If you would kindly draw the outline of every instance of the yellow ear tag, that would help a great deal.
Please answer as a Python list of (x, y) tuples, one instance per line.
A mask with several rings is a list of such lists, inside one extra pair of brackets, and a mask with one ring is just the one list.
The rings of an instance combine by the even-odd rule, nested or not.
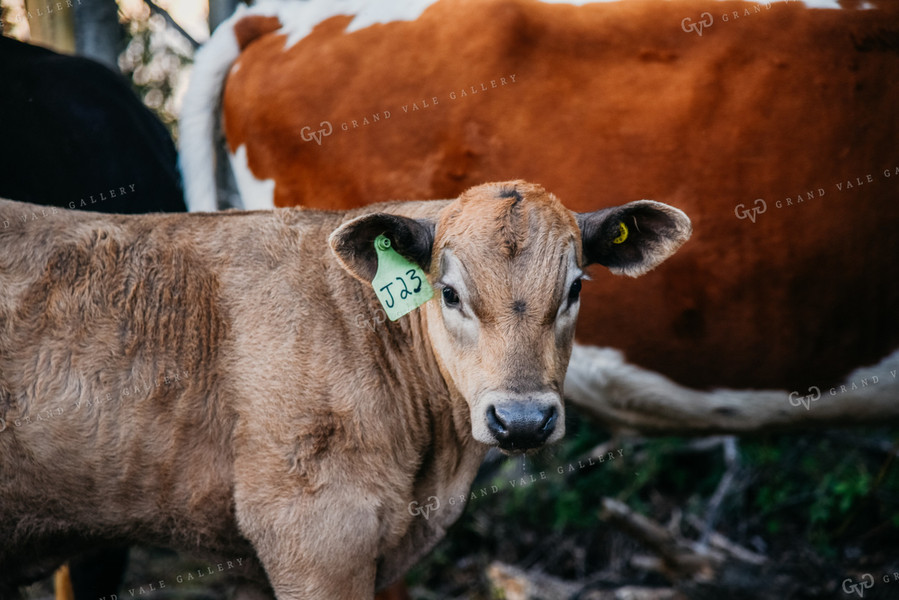
[(627, 239), (628, 235), (628, 230), (626, 226), (623, 222), (619, 222), (619, 233), (618, 237), (614, 238), (612, 242), (615, 244), (621, 244)]

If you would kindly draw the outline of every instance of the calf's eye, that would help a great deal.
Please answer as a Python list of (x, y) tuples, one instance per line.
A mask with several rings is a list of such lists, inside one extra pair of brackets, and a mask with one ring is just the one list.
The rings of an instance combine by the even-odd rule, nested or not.
[(459, 298), (456, 292), (453, 288), (449, 286), (444, 286), (442, 292), (443, 300), (446, 306), (452, 308), (458, 306), (460, 302)]
[(578, 301), (582, 285), (581, 279), (577, 277), (573, 282), (570, 289), (568, 297), (568, 302), (569, 306), (573, 304)]

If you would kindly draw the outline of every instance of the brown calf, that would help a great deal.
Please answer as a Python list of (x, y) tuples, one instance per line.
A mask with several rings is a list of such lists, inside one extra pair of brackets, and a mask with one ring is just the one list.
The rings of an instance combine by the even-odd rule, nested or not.
[[(387, 203), (345, 213), (293, 209), (219, 214), (120, 216), (64, 211), (39, 213), (30, 205), (0, 200), (0, 506), (0, 595), (44, 574), (84, 543), (146, 542), (222, 558), (249, 557), (247, 575), (263, 593), (267, 582), (278, 599), (371, 598), (437, 542), (462, 509), (443, 501), (438, 511), (424, 515), (410, 507), (466, 492), (489, 445), (517, 453), (557, 441), (564, 433), (562, 385), (571, 348), (583, 270), (592, 262), (635, 277), (663, 261), (691, 235), (690, 222), (680, 210), (646, 200), (586, 214), (573, 214), (537, 185), (511, 182), (476, 186), (454, 201)], [(385, 321), (370, 282), (379, 268), (374, 242), (385, 233), (393, 249), (417, 266), (437, 297), (395, 321)]]

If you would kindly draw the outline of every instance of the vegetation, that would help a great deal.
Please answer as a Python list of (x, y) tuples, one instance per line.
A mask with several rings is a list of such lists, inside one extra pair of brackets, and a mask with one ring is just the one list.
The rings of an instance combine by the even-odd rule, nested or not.
[(119, 68), (131, 80), (136, 92), (146, 105), (156, 113), (177, 140), (177, 117), (180, 98), (186, 88), (186, 82), (189, 70), (188, 66), (193, 62), (193, 51), (187, 39), (169, 27), (162, 16), (158, 14), (151, 15), (146, 5), (141, 5), (143, 11), (138, 17), (127, 21), (125, 27), (128, 40), (126, 48), (119, 56)]
[[(743, 547), (768, 558), (772, 567), (785, 567), (802, 560), (815, 565), (822, 594), (802, 597), (834, 597), (843, 579), (859, 573), (888, 574), (895, 570), (899, 545), (899, 469), (895, 466), (896, 430), (786, 434), (739, 441), (733, 479), (713, 517), (709, 512), (710, 501), (727, 469), (720, 442), (676, 438), (611, 440), (594, 426), (571, 413), (566, 440), (557, 448), (525, 460), (510, 456), (484, 466), (473, 489), (496, 485), (500, 492), (471, 500), (463, 516), (433, 553), (408, 575), (418, 598), (493, 598), (495, 593), (485, 575), (490, 562), (497, 561), (599, 587), (613, 587), (627, 584), (671, 585), (662, 575), (632, 567), (631, 557), (649, 552), (638, 542), (611, 527), (600, 517), (602, 497), (612, 497), (659, 523), (675, 526), (686, 536), (698, 540), (702, 534), (691, 523), (712, 524), (711, 529)], [(577, 465), (598, 445), (620, 457), (580, 469)], [(508, 480), (541, 471), (555, 475), (525, 486), (511, 487)], [(560, 477), (556, 468), (573, 464), (576, 470)], [(806, 572), (798, 570), (792, 575), (800, 579)]]

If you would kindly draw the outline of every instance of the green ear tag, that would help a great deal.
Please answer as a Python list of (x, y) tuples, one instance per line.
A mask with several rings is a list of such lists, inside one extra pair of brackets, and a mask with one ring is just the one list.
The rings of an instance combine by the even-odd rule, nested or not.
[(419, 267), (396, 252), (391, 246), (391, 241), (383, 233), (374, 240), (378, 261), (377, 272), (371, 284), (389, 319), (393, 321), (417, 308), (433, 297), (433, 289), (424, 273)]

